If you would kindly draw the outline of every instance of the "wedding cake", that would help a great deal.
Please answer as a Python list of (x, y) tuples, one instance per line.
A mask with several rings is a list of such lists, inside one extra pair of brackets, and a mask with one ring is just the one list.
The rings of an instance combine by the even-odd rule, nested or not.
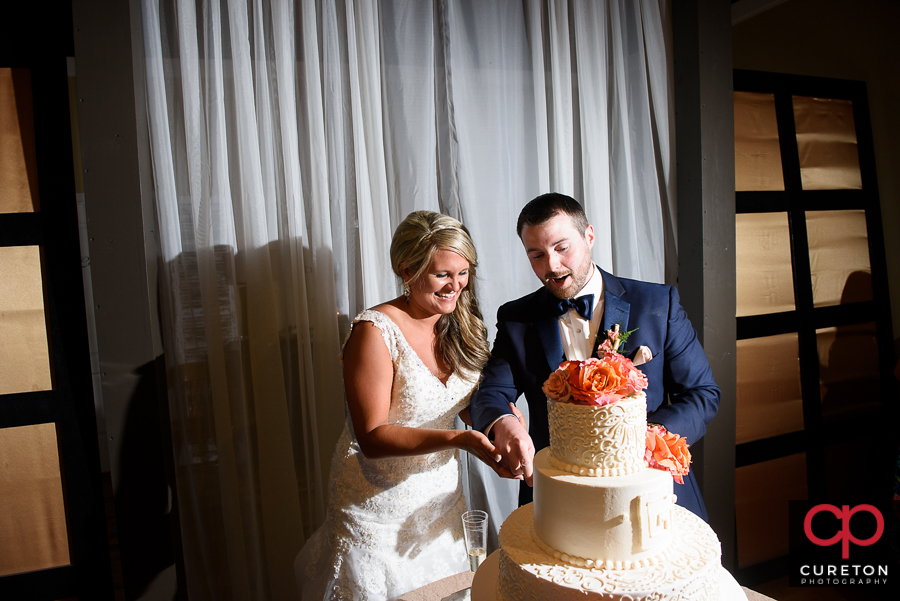
[[(551, 445), (534, 456), (534, 502), (515, 510), (502, 525), (499, 537), (499, 574), (494, 598), (510, 601), (546, 599), (701, 600), (746, 599), (738, 585), (722, 567), (720, 544), (715, 534), (705, 522), (674, 503), (673, 478), (680, 480), (690, 460), (684, 440), (657, 428), (647, 428), (645, 379), (629, 360), (616, 352), (618, 332), (610, 332), (611, 343), (604, 343), (600, 358), (581, 362), (567, 361), (546, 382)], [(666, 447), (658, 452), (650, 448), (656, 443)]]

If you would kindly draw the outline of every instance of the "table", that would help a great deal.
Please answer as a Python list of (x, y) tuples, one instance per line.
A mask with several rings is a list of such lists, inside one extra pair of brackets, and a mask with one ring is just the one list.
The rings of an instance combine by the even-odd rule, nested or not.
[(415, 590), (403, 596), (400, 601), (440, 601), (445, 597), (471, 586), (474, 575), (471, 571), (465, 571), (430, 584)]

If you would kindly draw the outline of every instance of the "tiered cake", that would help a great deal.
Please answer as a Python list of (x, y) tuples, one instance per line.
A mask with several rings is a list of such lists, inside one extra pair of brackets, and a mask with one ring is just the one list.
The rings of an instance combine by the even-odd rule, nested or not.
[[(720, 542), (707, 524), (687, 510), (674, 505), (673, 478), (686, 474), (687, 464), (669, 470), (650, 468), (646, 458), (659, 465), (649, 448), (644, 376), (609, 343), (603, 344), (600, 359), (564, 363), (543, 387), (548, 396), (550, 446), (535, 455), (534, 476), (534, 502), (515, 510), (501, 526), (496, 598), (506, 601), (540, 600), (701, 600), (746, 599), (737, 583), (721, 566)], [(609, 333), (615, 343), (618, 331)]]
[(602, 406), (573, 405), (549, 400), (551, 446), (538, 453), (535, 459), (534, 503), (517, 509), (502, 525), (500, 537), (498, 598), (505, 600), (552, 599), (675, 599), (679, 600), (720, 599), (720, 544), (715, 534), (702, 520), (674, 504), (672, 475), (666, 471), (645, 467), (646, 401), (643, 393), (613, 404)]
[[(647, 380), (631, 361), (617, 351), (630, 334), (614, 328), (599, 347), (598, 356), (581, 361), (564, 361), (544, 384), (550, 428), (550, 448), (540, 450), (534, 459), (534, 502), (515, 510), (500, 527), (500, 549), (476, 572), (471, 597), (477, 600), (526, 601), (532, 599), (695, 601), (747, 600), (739, 585), (722, 566), (719, 539), (704, 521), (675, 504), (672, 482), (687, 474), (690, 458), (685, 439), (658, 426), (647, 428)], [(652, 357), (648, 348), (640, 347), (635, 354), (641, 362)]]

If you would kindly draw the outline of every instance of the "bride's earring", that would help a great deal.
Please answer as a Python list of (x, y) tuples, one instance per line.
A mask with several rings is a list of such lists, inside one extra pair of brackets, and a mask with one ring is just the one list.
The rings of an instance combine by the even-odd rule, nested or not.
[(408, 300), (410, 296), (411, 292), (411, 290), (410, 286), (408, 282), (404, 282), (403, 287), (403, 296)]

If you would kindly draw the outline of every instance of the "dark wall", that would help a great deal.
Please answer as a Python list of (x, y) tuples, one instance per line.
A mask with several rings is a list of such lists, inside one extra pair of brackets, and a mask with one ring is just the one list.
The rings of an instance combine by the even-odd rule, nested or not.
[(168, 438), (167, 400), (157, 304), (157, 241), (145, 113), (139, 0), (77, 0), (73, 1), (74, 53), (84, 190), (96, 336), (105, 424), (108, 437), (110, 475), (115, 502), (115, 522), (124, 593), (127, 599), (172, 600), (177, 590), (176, 566), (178, 529), (175, 491), (171, 481), (171, 443)]

